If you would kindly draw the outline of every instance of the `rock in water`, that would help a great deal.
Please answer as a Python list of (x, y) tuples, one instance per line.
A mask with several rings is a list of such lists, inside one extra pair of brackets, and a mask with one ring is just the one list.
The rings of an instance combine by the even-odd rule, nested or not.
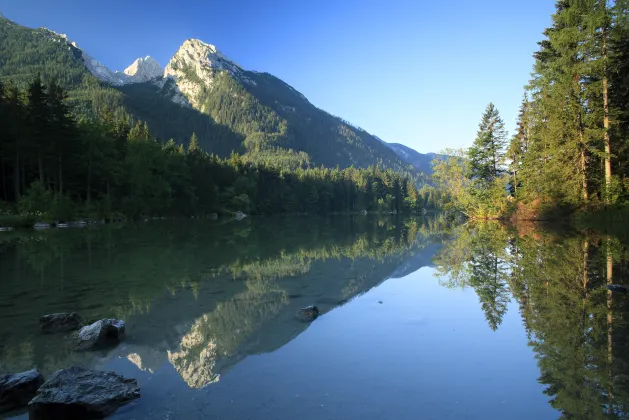
[(120, 407), (140, 397), (139, 388), (135, 379), (127, 379), (112, 372), (97, 371), (74, 366), (68, 369), (56, 371), (39, 389), (35, 398), (29, 403), (29, 420), (68, 419), (91, 419), (102, 418), (113, 413)]
[(65, 332), (79, 329), (82, 323), (82, 319), (78, 314), (73, 312), (74, 313), (57, 313), (45, 315), (40, 318), (39, 322), (41, 330), (46, 333)]
[(124, 321), (115, 319), (104, 319), (84, 327), (79, 330), (77, 335), (78, 341), (78, 349), (85, 350), (100, 348), (110, 346), (116, 344), (124, 338), (125, 334), (125, 325)]
[(302, 308), (297, 312), (296, 316), (299, 321), (304, 322), (311, 322), (315, 320), (319, 315), (320, 313), (317, 307), (315, 306), (307, 306), (309, 307)]
[(20, 373), (0, 376), (0, 413), (26, 406), (31, 399), (35, 396), (38, 389), (44, 382), (44, 378), (36, 368), (28, 371)]

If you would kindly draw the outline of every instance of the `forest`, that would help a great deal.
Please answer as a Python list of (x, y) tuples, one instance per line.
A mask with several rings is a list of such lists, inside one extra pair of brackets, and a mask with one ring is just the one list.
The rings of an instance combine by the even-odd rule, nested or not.
[(419, 180), (412, 176), (374, 165), (368, 168), (325, 168), (312, 165), (307, 156), (291, 151), (261, 151), (253, 156), (233, 153), (227, 158), (204, 152), (194, 132), (187, 144), (155, 138), (146, 122), (138, 121), (134, 123), (105, 108), (95, 117), (79, 112), (68, 103), (66, 90), (53, 78), (46, 83), (37, 76), (23, 91), (11, 82), (0, 84), (0, 210), (3, 214), (3, 223), (31, 225), (37, 220), (66, 221), (79, 218), (106, 219), (114, 217), (183, 216), (206, 216), (212, 214), (241, 212), (261, 214), (296, 213), (324, 214), (339, 212), (373, 211), (399, 213), (417, 212), (433, 201), (431, 189), (417, 190)]
[(591, 0), (587, 1), (559, 0), (552, 18), (552, 26), (547, 29), (536, 53), (532, 77), (526, 89), (519, 114), (516, 132), (510, 138), (496, 105), (490, 103), (483, 114), (475, 141), (469, 149), (445, 151), (451, 158), (435, 163), (434, 183), (443, 194), (441, 205), (445, 208), (459, 210), (474, 218), (551, 219), (575, 212), (589, 212), (621, 207), (629, 201), (629, 143), (629, 3), (625, 0), (611, 1)]

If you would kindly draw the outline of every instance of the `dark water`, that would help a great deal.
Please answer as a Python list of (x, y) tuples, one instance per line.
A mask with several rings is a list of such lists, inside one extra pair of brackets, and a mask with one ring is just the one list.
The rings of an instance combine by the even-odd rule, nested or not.
[[(240, 222), (160, 221), (87, 230), (60, 230), (26, 233), (0, 233), (0, 372), (15, 372), (37, 367), (45, 374), (74, 365), (114, 371), (139, 380), (142, 398), (116, 412), (115, 418), (146, 419), (502, 419), (605, 419), (626, 417), (629, 398), (628, 298), (626, 294), (607, 292), (606, 283), (628, 284), (629, 254), (623, 241), (613, 236), (575, 231), (559, 233), (533, 225), (516, 230), (495, 224), (457, 226), (439, 219), (407, 220), (337, 217), (333, 218), (250, 219)], [(38, 316), (59, 311), (78, 311), (86, 320), (115, 317), (126, 320), (128, 338), (110, 351), (76, 353), (67, 336), (38, 334)], [(311, 324), (299, 322), (294, 316), (298, 308), (316, 304), (323, 314)]]

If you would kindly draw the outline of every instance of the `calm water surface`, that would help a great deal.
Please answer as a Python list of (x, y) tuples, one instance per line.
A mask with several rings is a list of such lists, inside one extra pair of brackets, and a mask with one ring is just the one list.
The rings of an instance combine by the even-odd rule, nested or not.
[[(0, 372), (15, 372), (37, 367), (46, 375), (73, 365), (113, 371), (139, 380), (142, 398), (116, 412), (113, 418), (152, 419), (493, 419), (624, 418), (629, 400), (627, 324), (627, 295), (607, 292), (606, 283), (629, 283), (626, 274), (629, 260), (623, 241), (610, 236), (574, 232), (554, 233), (536, 226), (516, 230), (493, 224), (461, 226), (436, 219), (411, 220), (343, 217), (323, 219), (248, 219), (241, 222), (159, 221), (86, 230), (58, 230), (24, 233), (1, 233), (0, 240)], [(38, 334), (38, 318), (45, 313), (75, 310), (88, 320), (114, 316), (127, 321), (128, 338), (113, 350), (77, 353), (66, 336)], [(315, 303), (323, 314), (310, 324), (295, 319), (297, 309)]]

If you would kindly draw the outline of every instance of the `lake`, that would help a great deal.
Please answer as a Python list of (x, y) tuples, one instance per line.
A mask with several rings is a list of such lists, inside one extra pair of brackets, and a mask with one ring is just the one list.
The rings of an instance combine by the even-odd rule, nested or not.
[[(624, 418), (629, 415), (628, 336), (629, 295), (607, 290), (608, 283), (629, 284), (629, 253), (625, 242), (611, 235), (573, 230), (558, 231), (534, 225), (511, 228), (496, 223), (458, 224), (439, 218), (406, 219), (391, 217), (338, 216), (330, 218), (248, 218), (242, 221), (166, 220), (101, 226), (93, 228), (0, 233), (0, 372), (17, 372), (37, 367), (46, 376), (73, 365), (115, 372), (138, 380), (142, 398), (118, 410), (112, 418), (133, 419), (490, 419)], [(41, 314), (76, 311), (89, 321), (111, 317), (126, 320), (128, 338), (108, 351), (76, 352), (67, 335), (41, 335), (37, 322)], [(300, 308), (316, 304), (322, 315), (308, 324), (295, 317)]]

